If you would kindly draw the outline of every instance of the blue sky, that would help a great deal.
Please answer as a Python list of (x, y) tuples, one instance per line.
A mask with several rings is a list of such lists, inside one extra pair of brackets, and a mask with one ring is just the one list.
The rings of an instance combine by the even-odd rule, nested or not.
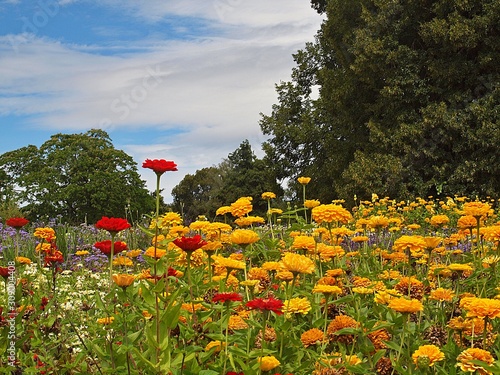
[(249, 140), (257, 155), (261, 156), (260, 144), (265, 140), (258, 125), (261, 112), (269, 114), (272, 106), (277, 100), (274, 85), (289, 78), (294, 65), (292, 54), (314, 38), (322, 19), (310, 6), (308, 0), (89, 0), (0, 0), (0, 154), (32, 144), (38, 146), (57, 133), (81, 133), (93, 128), (101, 128), (108, 132), (116, 148), (124, 150), (139, 164), (139, 170), (150, 189), (154, 189), (154, 176), (140, 167), (145, 158), (161, 158), (175, 161), (180, 169), (163, 182), (166, 201), (171, 201), (170, 191), (186, 174), (219, 163), (245, 139)]

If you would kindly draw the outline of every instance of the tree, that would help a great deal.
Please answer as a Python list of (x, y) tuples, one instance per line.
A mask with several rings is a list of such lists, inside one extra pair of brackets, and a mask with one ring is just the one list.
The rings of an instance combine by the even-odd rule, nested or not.
[(95, 222), (102, 216), (125, 216), (125, 208), (131, 212), (148, 213), (154, 211), (154, 199), (145, 188), (145, 181), (141, 180), (135, 163), (131, 157), (124, 152), (114, 148), (106, 131), (94, 129), (82, 134), (55, 134), (39, 148), (32, 145), (0, 155), (0, 166), (10, 177), (15, 185), (19, 187), (19, 201), (25, 204), (24, 208), (32, 219), (41, 217), (52, 218), (59, 216), (69, 223)]
[(194, 221), (199, 215), (203, 215), (209, 218), (214, 218), (215, 212), (223, 203), (218, 196), (222, 186), (222, 177), (220, 168), (216, 167), (209, 167), (196, 171), (195, 174), (188, 174), (182, 179), (180, 183), (173, 188), (172, 192), (174, 209), (181, 213), (186, 223)]
[(215, 217), (215, 212), (219, 207), (230, 204), (242, 196), (249, 196), (253, 197), (254, 214), (265, 214), (267, 207), (266, 203), (261, 199), (261, 193), (271, 191), (278, 195), (283, 195), (283, 190), (277, 182), (273, 171), (265, 161), (256, 157), (249, 143), (246, 139), (240, 145), (238, 149), (231, 153), (219, 165), (199, 170), (193, 175), (188, 174), (172, 191), (175, 210), (183, 213), (186, 222), (195, 220), (198, 215), (204, 215), (210, 218)]
[[(331, 191), (316, 191), (313, 182), (307, 189), (325, 201), (341, 196), (347, 200), (354, 195), (367, 198), (373, 192), (383, 195), (395, 194), (399, 197), (434, 194), (498, 195), (500, 183), (499, 148), (498, 74), (500, 3), (496, 0), (475, 0), (464, 2), (435, 1), (339, 0), (311, 0), (312, 7), (327, 16), (314, 42), (294, 55), (297, 65), (292, 74), (292, 81), (277, 86), (279, 104), (274, 106), (271, 115), (261, 117), (261, 130), (270, 137), (264, 148), (280, 176), (294, 178), (301, 174), (310, 176), (321, 185), (327, 184)], [(314, 86), (319, 87), (319, 98), (312, 99), (310, 93)]]

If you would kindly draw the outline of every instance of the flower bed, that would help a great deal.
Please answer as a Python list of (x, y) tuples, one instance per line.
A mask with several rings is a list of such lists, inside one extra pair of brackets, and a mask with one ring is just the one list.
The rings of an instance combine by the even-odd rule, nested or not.
[[(500, 374), (500, 288), (500, 225), (493, 201), (481, 202), (454, 197), (441, 201), (418, 199), (412, 202), (396, 202), (387, 198), (362, 201), (350, 212), (339, 202), (327, 204), (304, 199), (307, 207), (284, 213), (272, 207), (273, 193), (262, 194), (269, 203), (269, 216), (258, 219), (252, 215), (252, 201), (246, 197), (219, 211), (216, 221), (197, 221), (185, 227), (178, 213), (159, 214), (141, 231), (120, 218), (103, 218), (94, 229), (85, 226), (58, 231), (58, 226), (38, 226), (16, 220), (1, 228), (2, 256), (0, 272), (6, 287), (1, 299), (0, 373), (91, 374), (289, 374), (300, 375), (355, 374), (485, 373)], [(63, 249), (56, 240), (62, 235), (69, 239)]]

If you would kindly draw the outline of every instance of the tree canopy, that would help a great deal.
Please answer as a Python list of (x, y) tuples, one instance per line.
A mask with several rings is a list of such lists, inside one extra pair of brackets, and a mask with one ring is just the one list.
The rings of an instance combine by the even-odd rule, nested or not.
[(145, 187), (145, 181), (141, 180), (135, 163), (132, 158), (123, 151), (115, 149), (106, 131), (94, 129), (80, 134), (56, 134), (38, 148), (31, 145), (0, 155), (0, 166), (2, 181), (7, 180), (8, 186), (2, 186), (3, 190), (10, 191), (8, 187), (16, 187), (18, 201), (23, 205), (27, 215), (33, 219), (40, 217), (51, 218), (60, 217), (70, 223), (94, 222), (103, 216), (125, 216), (125, 211), (143, 214), (154, 211), (154, 198)]
[(498, 195), (500, 188), (500, 153), (498, 65), (500, 39), (498, 34), (500, 3), (496, 0), (447, 1), (355, 0), (311, 0), (311, 6), (326, 17), (316, 36), (316, 40), (294, 55), (296, 66), (292, 72), (292, 81), (277, 84), (278, 103), (273, 106), (271, 114), (262, 116), (260, 124), (263, 133), (270, 137), (263, 147), (278, 177), (295, 179), (298, 175), (308, 175), (315, 181), (307, 187), (310, 194), (325, 202), (339, 197), (352, 200), (353, 195), (369, 197), (372, 192), (397, 198), (433, 194)]
[(245, 196), (253, 197), (254, 214), (264, 214), (267, 206), (261, 198), (262, 192), (271, 191), (278, 195), (282, 194), (283, 190), (277, 182), (272, 168), (263, 160), (256, 157), (249, 142), (245, 139), (240, 146), (218, 165), (199, 170), (193, 175), (187, 174), (179, 184), (172, 189), (173, 207), (177, 212), (182, 212), (186, 222), (194, 221), (198, 215), (203, 215), (214, 219), (217, 208), (230, 204), (239, 198)]

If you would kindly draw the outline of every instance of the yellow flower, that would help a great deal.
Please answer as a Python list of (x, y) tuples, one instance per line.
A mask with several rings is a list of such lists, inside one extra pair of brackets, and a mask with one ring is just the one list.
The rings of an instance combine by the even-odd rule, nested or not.
[(399, 271), (393, 270), (386, 270), (379, 274), (378, 277), (379, 279), (386, 280), (394, 280), (399, 279), (401, 278), (401, 274)]
[(340, 205), (332, 204), (328, 204), (326, 205), (320, 205), (313, 208), (311, 212), (313, 221), (314, 220), (317, 224), (338, 222), (343, 223), (347, 223), (353, 218), (349, 211), (344, 208)]
[(210, 222), (209, 222), (205, 220), (199, 221), (201, 220), (198, 220), (193, 222), (189, 225), (189, 229), (193, 231), (202, 231), (210, 225)]
[(129, 267), (133, 266), (133, 262), (130, 258), (123, 256), (118, 256), (114, 258), (112, 262), (114, 266), (122, 266)]
[(41, 228), (36, 228), (34, 232), (34, 236), (38, 238), (47, 239), (55, 239), (56, 237), (55, 230), (49, 227), (39, 227)]
[(477, 221), (475, 217), (471, 215), (467, 215), (460, 217), (457, 222), (457, 227), (460, 229), (465, 230), (473, 228), (475, 228), (477, 224)]
[(80, 251), (76, 251), (75, 254), (77, 256), (84, 256), (89, 254), (89, 252), (85, 250), (78, 250)]
[(287, 282), (292, 281), (294, 276), (292, 272), (288, 271), (279, 271), (275, 276), (276, 279), (278, 280)]
[(381, 304), (388, 305), (391, 300), (401, 295), (400, 293), (394, 290), (384, 290), (376, 292), (374, 299), (374, 302)]
[(291, 246), (292, 249), (305, 250), (312, 252), (313, 252), (316, 247), (316, 242), (314, 238), (310, 236), (303, 235), (299, 235), (294, 237), (293, 242)]
[(414, 313), (423, 310), (423, 305), (419, 300), (415, 299), (409, 299), (401, 297), (399, 298), (394, 298), (389, 301), (388, 307), (398, 312), (403, 313)]
[(407, 235), (403, 235), (394, 241), (393, 248), (395, 251), (404, 252), (408, 249), (413, 253), (423, 252), (427, 246), (425, 241), (422, 236), (412, 235), (414, 236)]
[(383, 216), (373, 216), (368, 219), (368, 227), (369, 227), (373, 229), (379, 229), (384, 228), (389, 226), (389, 220), (387, 217)]
[(445, 225), (449, 223), (450, 219), (449, 218), (447, 215), (435, 215), (430, 218), (430, 224), (436, 227), (440, 227)]
[(155, 248), (152, 246), (145, 251), (144, 255), (150, 257), (157, 259), (161, 258), (162, 257), (166, 254), (166, 250), (157, 248), (155, 253)]
[(129, 286), (135, 281), (135, 277), (134, 275), (126, 274), (113, 274), (112, 277), (113, 281), (119, 286), (123, 288), (127, 288)]
[(297, 181), (302, 185), (308, 185), (311, 180), (311, 178), (309, 177), (298, 177)]
[(486, 257), (481, 260), (482, 265), (484, 268), (488, 268), (495, 265), (500, 262), (500, 256), (498, 255), (493, 255)]
[(237, 200), (231, 204), (231, 214), (235, 217), (241, 217), (248, 214), (248, 213), (252, 211), (253, 207), (251, 202), (253, 198), (249, 197), (242, 197)]
[(298, 254), (292, 253), (285, 253), (281, 261), (284, 268), (288, 271), (294, 274), (301, 273), (306, 274), (310, 274), (314, 272), (315, 268), (314, 262), (306, 256)]
[[(40, 242), (42, 243), (38, 243), (35, 249), (37, 253), (41, 251), (44, 252), (48, 252), (51, 250), (52, 246), (50, 243), (46, 242)], [(86, 255), (87, 254), (90, 252), (86, 251)], [(75, 253), (75, 255), (79, 255), (77, 254)], [(78, 254), (78, 251), (77, 252)]]
[(142, 254), (142, 250), (138, 249), (134, 249), (136, 250), (131, 250), (126, 253), (126, 256), (130, 258), (135, 258)]
[(361, 287), (353, 287), (352, 290), (352, 292), (359, 294), (370, 294), (374, 293), (374, 289), (373, 288)]
[(423, 238), (427, 249), (433, 249), (437, 247), (438, 247), (442, 240), (442, 238), (440, 237), (436, 237), (428, 236)]
[(312, 290), (312, 293), (320, 293), (328, 295), (331, 294), (342, 294), (342, 290), (339, 286), (333, 285), (316, 284)]
[(320, 205), (321, 204), (319, 200), (305, 200), (303, 206), (309, 209), (311, 209)]
[(186, 227), (182, 225), (175, 225), (171, 227), (169, 227), (168, 235), (171, 237), (177, 237), (186, 236), (189, 232), (190, 231), (189, 227)]
[(282, 310), (286, 317), (289, 318), (293, 314), (299, 314), (306, 315), (311, 309), (311, 305), (310, 301), (306, 298), (297, 297), (289, 300), (285, 300)]
[(107, 325), (112, 324), (115, 318), (113, 317), (104, 317), (106, 318), (101, 318), (97, 319), (97, 323), (103, 325)]
[(223, 248), (223, 246), (222, 242), (218, 241), (207, 241), (207, 244), (202, 247), (202, 251), (203, 250), (207, 252), (211, 252), (216, 251)]
[(413, 362), (420, 368), (425, 367), (429, 367), (433, 366), (436, 362), (441, 361), (445, 358), (444, 354), (437, 346), (433, 345), (421, 345), (412, 355)]
[(360, 235), (361, 236), (356, 236), (351, 238), (351, 241), (356, 243), (367, 242), (369, 239), (369, 237)]
[(283, 212), (284, 211), (278, 208), (272, 208), (267, 211), (267, 215), (281, 215)]
[(30, 264), (32, 263), (31, 259), (30, 259), (26, 257), (19, 256), (14, 259), (20, 264)]
[(472, 363), (475, 361), (481, 361), (486, 363), (489, 365), (493, 364), (494, 359), (489, 351), (478, 348), (468, 348), (460, 353), (457, 358), (457, 366), (463, 371), (472, 372), (478, 371), (479, 374), (484, 375), (489, 375), (493, 373), (485, 369), (480, 365)]
[(439, 288), (432, 290), (428, 299), (440, 301), (441, 302), (445, 301), (447, 302), (451, 302), (455, 294), (454, 293), (451, 289)]
[(486, 216), (490, 213), (491, 207), (488, 203), (478, 202), (480, 201), (473, 201), (475, 202), (470, 202), (464, 203), (463, 207), (463, 211), (465, 215), (468, 215), (476, 217), (474, 218), (479, 218), (482, 216)]
[(497, 243), (499, 243), (500, 241), (500, 225), (495, 225), (493, 226), (485, 227), (482, 233), (485, 239), (485, 240), (490, 241)]
[[(180, 215), (180, 214), (173, 212), (168, 212), (163, 215), (159, 217), (158, 224), (158, 228), (162, 229), (163, 228), (168, 228), (177, 225), (181, 225), (182, 223), (182, 219)], [(150, 226), (150, 229), (154, 229), (157, 223), (156, 224), (156, 219), (152, 219)]]
[(251, 244), (256, 242), (260, 240), (260, 239), (259, 235), (252, 230), (248, 229), (235, 229), (231, 235), (231, 242), (238, 245), (242, 246)]
[(231, 213), (231, 207), (229, 206), (220, 206), (216, 211), (216, 215), (218, 216), (222, 215), (222, 216), (228, 213)]
[(261, 197), (263, 198), (261, 199), (267, 200), (274, 199), (276, 198), (276, 194), (272, 192), (265, 192), (263, 193), (262, 193)]
[(268, 261), (263, 263), (262, 262), (261, 268), (267, 271), (279, 271), (281, 268), (281, 264), (278, 262), (272, 261)]
[(260, 363), (260, 369), (263, 371), (268, 371), (272, 370), (277, 367), (281, 364), (274, 356), (265, 356), (257, 358), (259, 363)]
[(242, 317), (238, 315), (231, 315), (229, 319), (229, 321), (228, 326), (230, 330), (236, 330), (247, 329), (248, 327), (248, 325)]
[(246, 266), (245, 262), (229, 258), (226, 258), (222, 256), (214, 255), (212, 258), (217, 266), (224, 267), (232, 270), (233, 269), (244, 269), (247, 267)]
[(452, 263), (446, 266), (446, 268), (450, 271), (455, 272), (461, 272), (466, 276), (470, 275), (473, 271), (474, 270), (472, 266), (469, 264)]
[(246, 227), (251, 226), (257, 224), (264, 224), (266, 220), (262, 217), (258, 216), (243, 216), (238, 218), (233, 222), (240, 227)]
[(215, 340), (208, 343), (205, 348), (205, 351), (209, 351), (213, 348), (215, 348), (215, 352), (220, 352), (224, 344), (220, 341), (219, 340)]

